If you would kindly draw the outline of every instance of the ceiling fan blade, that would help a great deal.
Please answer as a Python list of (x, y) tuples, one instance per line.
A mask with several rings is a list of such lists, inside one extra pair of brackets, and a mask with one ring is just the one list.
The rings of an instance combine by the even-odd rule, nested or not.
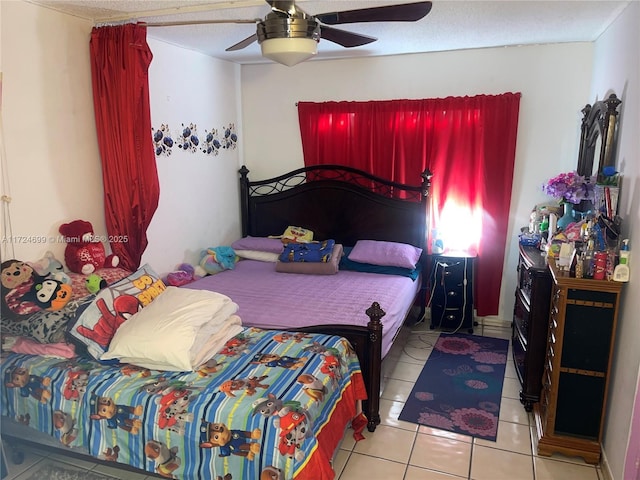
[(348, 23), (375, 22), (396, 21), (415, 21), (419, 20), (428, 14), (432, 7), (432, 2), (427, 1), (413, 3), (360, 9), (353, 10), (327, 13), (313, 16), (322, 23), (332, 25)]
[(244, 48), (257, 41), (258, 39), (257, 34), (254, 34), (250, 36), (239, 42), (238, 43), (227, 48), (225, 51), (235, 51), (240, 50)]
[(360, 46), (371, 43), (377, 40), (377, 38), (351, 32), (326, 26), (320, 26), (320, 38), (333, 42), (348, 48)]

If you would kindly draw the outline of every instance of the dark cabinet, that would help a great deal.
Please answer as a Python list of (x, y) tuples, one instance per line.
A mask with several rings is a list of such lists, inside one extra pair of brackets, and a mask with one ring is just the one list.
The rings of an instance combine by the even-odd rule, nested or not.
[(571, 456), (581, 456), (589, 463), (596, 464), (600, 461), (602, 432), (618, 313), (620, 292), (623, 284), (618, 282), (576, 278), (570, 277), (556, 269), (552, 261), (549, 262), (553, 280), (552, 297), (548, 329), (546, 355), (543, 372), (543, 386), (539, 403), (534, 405), (539, 455), (551, 455), (556, 452)]
[(473, 294), (473, 269), (475, 254), (450, 254), (434, 255), (432, 259), (431, 278), (431, 329), (438, 328), (449, 330), (466, 329), (469, 333), (473, 333), (474, 319)]
[(517, 271), (518, 281), (515, 293), (515, 300), (512, 327), (512, 353), (517, 375), (521, 385), (520, 400), (527, 411), (532, 411), (534, 403), (539, 401), (542, 385), (541, 381), (545, 356), (552, 280), (551, 274), (548, 268), (546, 258), (539, 249), (520, 245)]

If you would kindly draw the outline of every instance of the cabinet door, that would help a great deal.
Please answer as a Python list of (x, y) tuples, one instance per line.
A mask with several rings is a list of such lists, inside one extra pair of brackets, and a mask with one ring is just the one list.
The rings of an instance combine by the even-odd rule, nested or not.
[(562, 367), (606, 373), (609, 361), (611, 339), (614, 321), (616, 294), (612, 293), (569, 289), (567, 295), (567, 301), (565, 317), (563, 350), (562, 355)]

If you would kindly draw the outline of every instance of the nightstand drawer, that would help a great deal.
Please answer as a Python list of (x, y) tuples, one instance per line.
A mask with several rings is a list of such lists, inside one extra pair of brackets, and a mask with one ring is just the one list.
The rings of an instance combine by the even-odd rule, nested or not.
[(457, 329), (462, 327), (473, 333), (473, 257), (455, 257), (444, 254), (434, 257), (430, 276), (432, 297), (430, 302), (431, 310), (431, 328)]

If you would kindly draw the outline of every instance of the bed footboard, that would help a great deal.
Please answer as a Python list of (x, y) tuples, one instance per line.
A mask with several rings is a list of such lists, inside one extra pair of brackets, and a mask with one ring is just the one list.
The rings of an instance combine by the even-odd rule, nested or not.
[(310, 333), (322, 333), (341, 336), (349, 340), (357, 355), (359, 360), (367, 392), (368, 399), (363, 403), (363, 410), (368, 420), (367, 429), (373, 433), (380, 422), (379, 406), (380, 402), (382, 352), (382, 330), (383, 326), (381, 320), (385, 313), (378, 302), (374, 302), (365, 312), (370, 319), (366, 328), (362, 327), (336, 324), (332, 325), (320, 325), (301, 328), (295, 330)]

